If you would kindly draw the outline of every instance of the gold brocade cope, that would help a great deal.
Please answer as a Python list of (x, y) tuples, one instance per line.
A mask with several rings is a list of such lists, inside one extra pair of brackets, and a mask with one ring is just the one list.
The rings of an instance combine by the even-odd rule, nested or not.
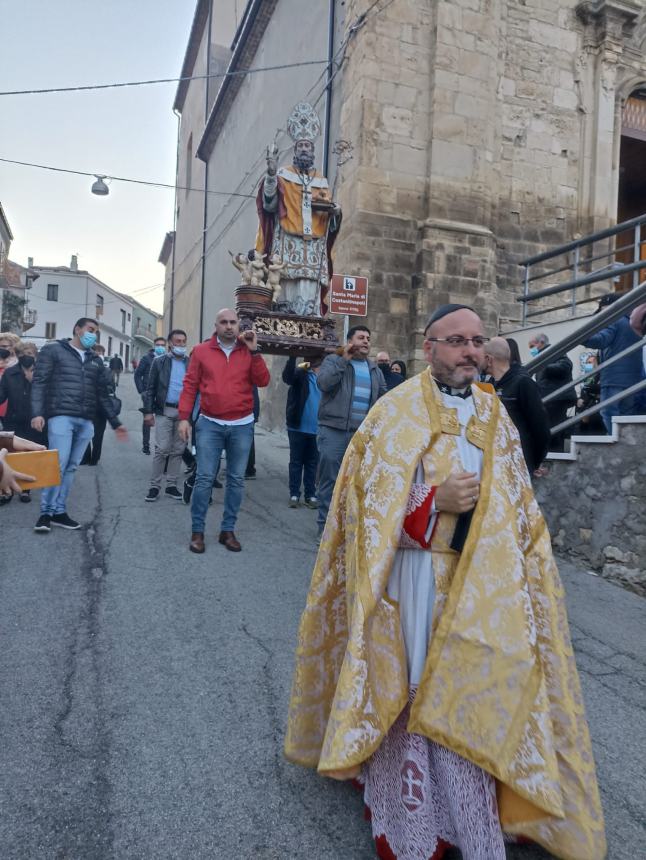
[[(467, 425), (467, 438), (484, 452), (481, 491), (462, 553), (448, 549), (456, 515), (441, 513), (431, 549), (436, 586), (433, 631), (425, 667), (411, 710), (408, 728), (444, 745), (492, 774), (498, 781), (499, 814), (504, 830), (528, 836), (564, 860), (599, 860), (605, 856), (604, 826), (580, 686), (570, 641), (562, 586), (551, 552), (549, 534), (533, 494), (517, 432), (495, 396), (474, 386), (475, 417)], [(377, 748), (408, 701), (408, 677), (398, 605), (387, 597), (386, 589), (403, 522), (409, 490), (420, 460), (428, 483), (439, 484), (460, 466), (453, 420), (428, 370), (386, 394), (373, 408), (348, 447), (338, 479), (300, 628), (285, 750), (289, 759), (337, 777), (352, 777)]]

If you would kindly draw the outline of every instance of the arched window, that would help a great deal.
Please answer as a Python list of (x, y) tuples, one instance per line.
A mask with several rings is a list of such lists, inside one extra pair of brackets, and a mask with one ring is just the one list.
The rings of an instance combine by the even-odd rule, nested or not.
[[(618, 223), (646, 214), (646, 81), (643, 86), (634, 90), (626, 100), (623, 108), (622, 117), (620, 151), (617, 219)], [(636, 259), (646, 259), (646, 225), (643, 225), (639, 235), (632, 231), (617, 236), (617, 247), (626, 246), (626, 250), (618, 253), (617, 258), (620, 262), (629, 263)], [(629, 289), (646, 278), (646, 270), (640, 270), (636, 273), (624, 275), (616, 287), (621, 290)], [(640, 246), (635, 248), (636, 238)]]

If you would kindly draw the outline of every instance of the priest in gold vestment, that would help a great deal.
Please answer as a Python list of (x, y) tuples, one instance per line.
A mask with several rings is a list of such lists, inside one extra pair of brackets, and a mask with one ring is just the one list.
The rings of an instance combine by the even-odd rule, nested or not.
[(505, 840), (534, 840), (562, 860), (603, 860), (606, 851), (603, 819), (583, 701), (568, 628), (563, 590), (551, 550), (549, 535), (532, 490), (517, 431), (491, 388), (477, 383), (486, 343), (480, 318), (467, 306), (446, 305), (436, 311), (425, 330), (424, 350), (430, 367), (381, 399), (355, 434), (341, 467), (300, 627), (285, 749), (289, 759), (339, 779), (357, 779), (363, 786), (378, 856), (387, 860), (439, 860), (450, 845), (460, 848), (464, 860), (505, 860)]

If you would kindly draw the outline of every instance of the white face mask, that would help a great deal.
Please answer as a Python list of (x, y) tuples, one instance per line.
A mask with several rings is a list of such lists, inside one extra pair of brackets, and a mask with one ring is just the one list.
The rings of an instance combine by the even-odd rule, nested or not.
[(174, 355), (178, 356), (179, 357), (183, 357), (186, 353), (186, 347), (184, 346), (172, 346), (171, 348)]

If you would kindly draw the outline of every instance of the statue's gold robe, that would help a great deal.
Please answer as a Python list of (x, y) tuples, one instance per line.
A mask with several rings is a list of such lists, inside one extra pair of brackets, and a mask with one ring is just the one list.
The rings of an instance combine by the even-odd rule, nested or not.
[[(442, 512), (431, 546), (437, 593), (434, 626), (425, 667), (411, 710), (408, 728), (455, 751), (496, 777), (500, 820), (504, 831), (530, 837), (564, 860), (601, 860), (605, 855), (604, 825), (583, 701), (569, 634), (562, 584), (553, 558), (546, 525), (535, 499), (516, 430), (494, 394), (474, 386), (473, 396), (477, 415), (468, 424), (467, 439), (484, 451), (481, 490), (464, 548), (459, 554), (449, 548), (456, 516)], [(452, 471), (461, 471), (455, 438), (461, 431), (454, 411), (446, 407), (428, 369), (379, 400), (353, 438), (339, 474), (300, 629), (285, 749), (288, 759), (338, 778), (351, 778), (378, 747), (409, 699), (407, 665), (397, 606), (385, 591), (402, 527), (410, 487), (421, 458), (433, 484), (441, 484)]]

